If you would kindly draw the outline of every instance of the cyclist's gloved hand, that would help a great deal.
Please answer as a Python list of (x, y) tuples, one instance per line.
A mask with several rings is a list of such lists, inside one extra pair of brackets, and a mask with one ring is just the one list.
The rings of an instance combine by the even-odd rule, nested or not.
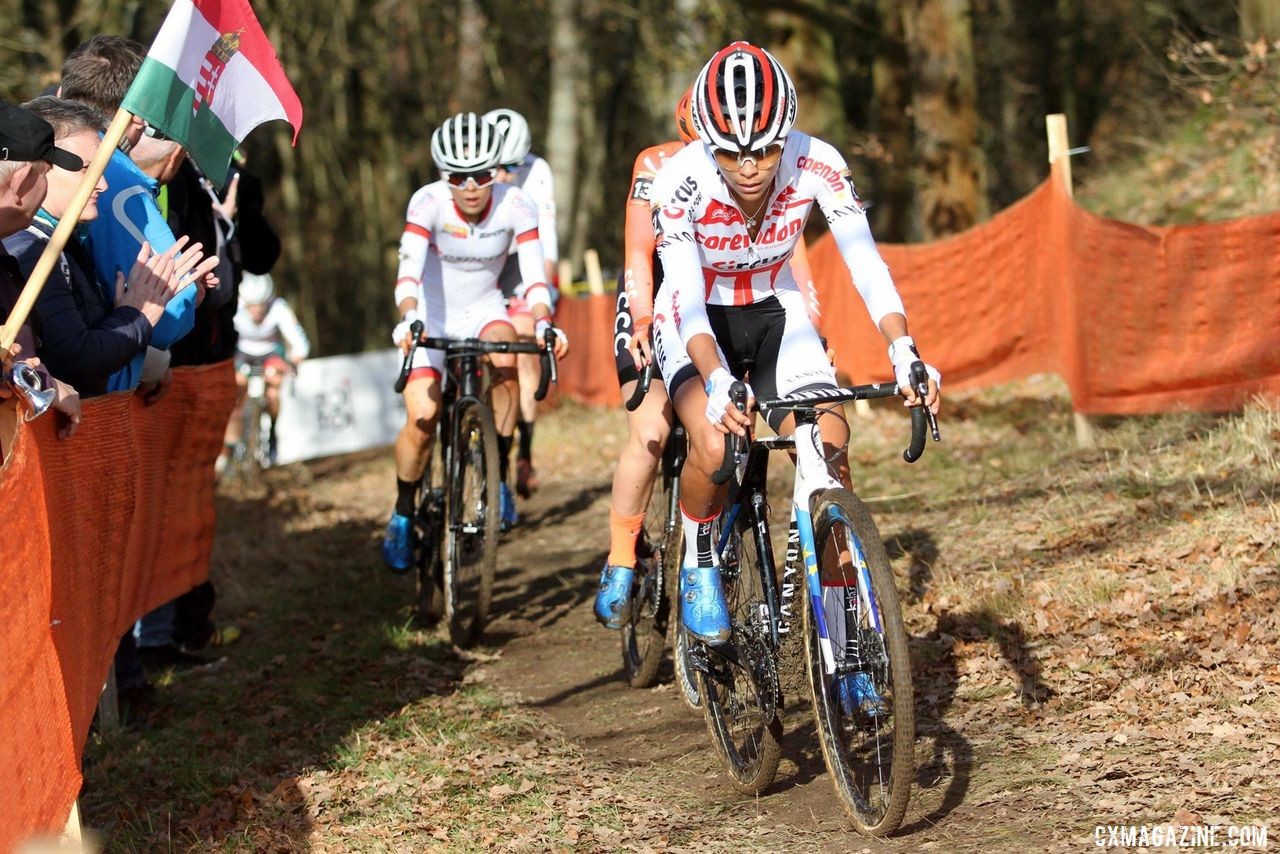
[(555, 326), (551, 321), (544, 318), (535, 322), (535, 338), (541, 347), (544, 343), (546, 330), (550, 329), (555, 337), (554, 352), (557, 359), (562, 358), (567, 354), (569, 347), (569, 340), (567, 334), (561, 329)]
[[(889, 356), (894, 368), (895, 380), (906, 401), (907, 406), (919, 405), (918, 397), (911, 384), (910, 373), (911, 364), (922, 360), (911, 336), (903, 336), (894, 340), (889, 349)], [(936, 413), (937, 405), (937, 393), (941, 385), (940, 373), (932, 366), (925, 363), (925, 368), (930, 381), (930, 394), (927, 403)]]
[[(749, 420), (746, 415), (732, 406), (729, 395), (730, 388), (737, 379), (726, 369), (722, 367), (716, 369), (706, 383), (705, 388), (708, 398), (705, 414), (709, 422), (716, 426), (743, 436)], [(748, 403), (755, 395), (747, 384)]]
[(401, 350), (407, 352), (412, 345), (410, 331), (410, 327), (413, 322), (421, 319), (416, 309), (410, 309), (404, 316), (402, 320), (394, 327), (392, 334), (392, 340), (394, 345), (400, 347)]

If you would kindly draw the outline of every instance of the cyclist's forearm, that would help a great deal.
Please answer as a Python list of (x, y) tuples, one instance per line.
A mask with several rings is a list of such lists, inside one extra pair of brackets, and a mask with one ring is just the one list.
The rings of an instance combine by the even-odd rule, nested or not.
[(713, 336), (705, 333), (700, 333), (691, 337), (686, 344), (687, 353), (702, 378), (703, 383), (710, 379), (713, 373), (717, 370), (725, 367), (720, 360), (719, 349)]
[(892, 344), (895, 339), (909, 335), (905, 315), (895, 312), (885, 316), (880, 320), (879, 328), (886, 342)]

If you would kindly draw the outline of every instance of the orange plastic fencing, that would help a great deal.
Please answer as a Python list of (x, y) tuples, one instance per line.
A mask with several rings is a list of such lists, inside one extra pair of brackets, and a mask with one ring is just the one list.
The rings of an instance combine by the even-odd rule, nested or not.
[(4, 508), (0, 588), (6, 616), (0, 622), (0, 750), (0, 851), (8, 851), (26, 837), (60, 833), (80, 786), (80, 757), (118, 639), (141, 614), (179, 595), (206, 578), (213, 539), (213, 465), (236, 391), (230, 362), (176, 371), (172, 391), (151, 408), (134, 395), (114, 395), (85, 402), (81, 427), (71, 440), (56, 439), (53, 413), (20, 427), (11, 455), (0, 475), (0, 507)]
[[(1049, 179), (1027, 197), (984, 224), (949, 239), (922, 245), (880, 245), (908, 312), (911, 331), (926, 358), (943, 372), (944, 389), (979, 387), (1044, 372), (1061, 374), (1070, 388), (1076, 410), (1087, 413), (1140, 414), (1178, 410), (1231, 411), (1258, 394), (1280, 395), (1280, 213), (1194, 226), (1142, 227), (1102, 218), (1077, 207), (1057, 179)], [(858, 382), (891, 380), (885, 342), (871, 323), (830, 235), (811, 245), (809, 255), (822, 307), (822, 330), (835, 350), (838, 368)], [(612, 359), (612, 296), (562, 301), (557, 320), (577, 333), (560, 383), (562, 393), (588, 404), (616, 405), (619, 400)]]

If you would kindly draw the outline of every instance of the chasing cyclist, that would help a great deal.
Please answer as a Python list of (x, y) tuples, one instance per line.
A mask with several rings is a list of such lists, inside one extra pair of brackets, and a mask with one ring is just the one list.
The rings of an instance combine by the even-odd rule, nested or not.
[[(545, 280), (551, 287), (553, 309), (556, 295), (558, 249), (553, 175), (550, 166), (543, 158), (531, 153), (531, 135), (527, 122), (522, 115), (512, 109), (500, 108), (484, 114), (483, 118), (497, 126), (504, 135), (497, 180), (521, 188), (537, 206), (539, 236), (544, 258)], [(517, 453), (516, 491), (523, 498), (529, 498), (537, 488), (538, 483), (531, 456), (537, 402), (534, 397), (539, 381), (539, 362), (536, 356), (521, 353), (516, 359), (520, 392), (520, 406), (517, 424), (519, 434)], [(499, 283), (507, 302), (509, 315), (518, 335), (527, 339), (534, 337), (534, 320), (524, 293), (529, 282), (522, 277), (514, 249), (500, 273)]]
[[(662, 271), (655, 258), (656, 242), (652, 219), (650, 190), (655, 177), (668, 158), (698, 138), (693, 126), (690, 88), (678, 102), (674, 118), (680, 139), (647, 148), (637, 156), (626, 206), (624, 241), (624, 270), (619, 280), (614, 333), (615, 363), (623, 400), (631, 398), (641, 369), (652, 361), (651, 336), (654, 294), (661, 287)], [(627, 414), (629, 435), (615, 467), (610, 506), (610, 548), (594, 607), (597, 619), (610, 629), (620, 628), (624, 622), (636, 563), (637, 538), (644, 523), (645, 508), (671, 428), (672, 414), (669, 399), (660, 383), (653, 385), (639, 408)], [(793, 275), (805, 294), (816, 326), (817, 302), (802, 239), (790, 260)]]
[[(425, 335), (513, 342), (517, 340), (497, 279), (513, 244), (517, 247), (518, 261), (539, 343), (547, 329), (555, 330), (555, 355), (562, 358), (568, 351), (568, 338), (551, 324), (550, 290), (545, 281), (536, 207), (518, 187), (496, 183), (502, 148), (501, 130), (474, 113), (460, 113), (445, 121), (431, 136), (431, 156), (442, 178), (419, 189), (409, 202), (394, 296), (402, 319), (393, 332), (393, 341), (406, 352), (412, 347), (411, 323), (422, 319)], [(413, 561), (412, 515), (441, 403), (442, 351), (418, 348), (404, 393), (407, 418), (395, 445), (397, 500), (381, 547), (384, 560), (393, 570), (406, 571)], [(491, 355), (491, 394), (499, 443), (503, 527), (515, 521), (514, 502), (507, 484), (507, 467), (518, 406), (515, 361), (511, 354)]]
[(256, 368), (261, 369), (265, 383), (265, 409), (271, 421), (267, 459), (274, 464), (277, 446), (275, 428), (280, 406), (280, 388), (286, 374), (296, 368), (310, 353), (310, 344), (303, 328), (285, 299), (275, 295), (274, 284), (270, 273), (261, 275), (245, 272), (239, 286), (239, 304), (233, 320), (238, 337), (235, 357), (237, 390), (237, 400), (225, 432), (222, 465), (227, 457), (240, 442), (243, 429), (242, 408), (246, 398), (249, 373)]
[[(834, 372), (806, 309), (806, 300), (788, 264), (814, 202), (821, 208), (862, 299), (889, 346), (889, 357), (906, 404), (938, 407), (938, 372), (930, 366), (928, 398), (921, 402), (909, 382), (910, 364), (918, 358), (898, 292), (876, 246), (844, 160), (831, 145), (792, 129), (796, 110), (796, 90), (784, 69), (769, 52), (745, 42), (735, 42), (717, 52), (702, 69), (694, 85), (693, 117), (702, 145), (689, 145), (669, 159), (653, 183), (653, 220), (666, 281), (654, 313), (654, 350), (664, 382), (689, 435), (689, 456), (683, 469), (680, 502), (687, 547), (680, 576), (681, 619), (690, 633), (712, 644), (729, 639), (730, 623), (710, 533), (725, 496), (710, 480), (723, 459), (725, 433), (746, 434), (751, 418), (729, 404), (729, 387), (750, 368), (751, 393), (769, 397), (836, 385)], [(842, 483), (850, 483), (847, 455), (848, 427), (842, 416), (818, 419), (825, 453)], [(793, 417), (775, 417), (771, 426), (783, 435), (794, 430)]]

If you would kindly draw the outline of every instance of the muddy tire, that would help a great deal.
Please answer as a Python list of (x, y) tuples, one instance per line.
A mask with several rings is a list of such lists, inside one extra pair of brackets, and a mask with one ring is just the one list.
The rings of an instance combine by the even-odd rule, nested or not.
[(456, 646), (467, 647), (478, 639), (487, 621), (493, 590), (500, 522), (499, 465), (497, 435), (491, 410), (485, 404), (473, 403), (465, 408), (458, 418), (453, 449), (454, 471), (449, 479), (445, 541), (444, 591), (445, 613), (451, 640)]
[[(823, 592), (823, 607), (836, 673), (827, 674), (813, 608), (805, 607), (804, 629), (807, 668), (818, 737), (837, 797), (853, 828), (868, 835), (885, 836), (898, 828), (906, 812), (913, 773), (914, 727), (911, 664), (893, 573), (877, 529), (866, 507), (849, 491), (835, 488), (818, 495), (814, 514), (815, 550)], [(869, 679), (874, 686), (874, 699), (862, 690), (851, 690), (847, 681), (843, 700), (839, 680)], [(848, 557), (861, 550), (867, 572), (859, 572), (857, 559)]]

